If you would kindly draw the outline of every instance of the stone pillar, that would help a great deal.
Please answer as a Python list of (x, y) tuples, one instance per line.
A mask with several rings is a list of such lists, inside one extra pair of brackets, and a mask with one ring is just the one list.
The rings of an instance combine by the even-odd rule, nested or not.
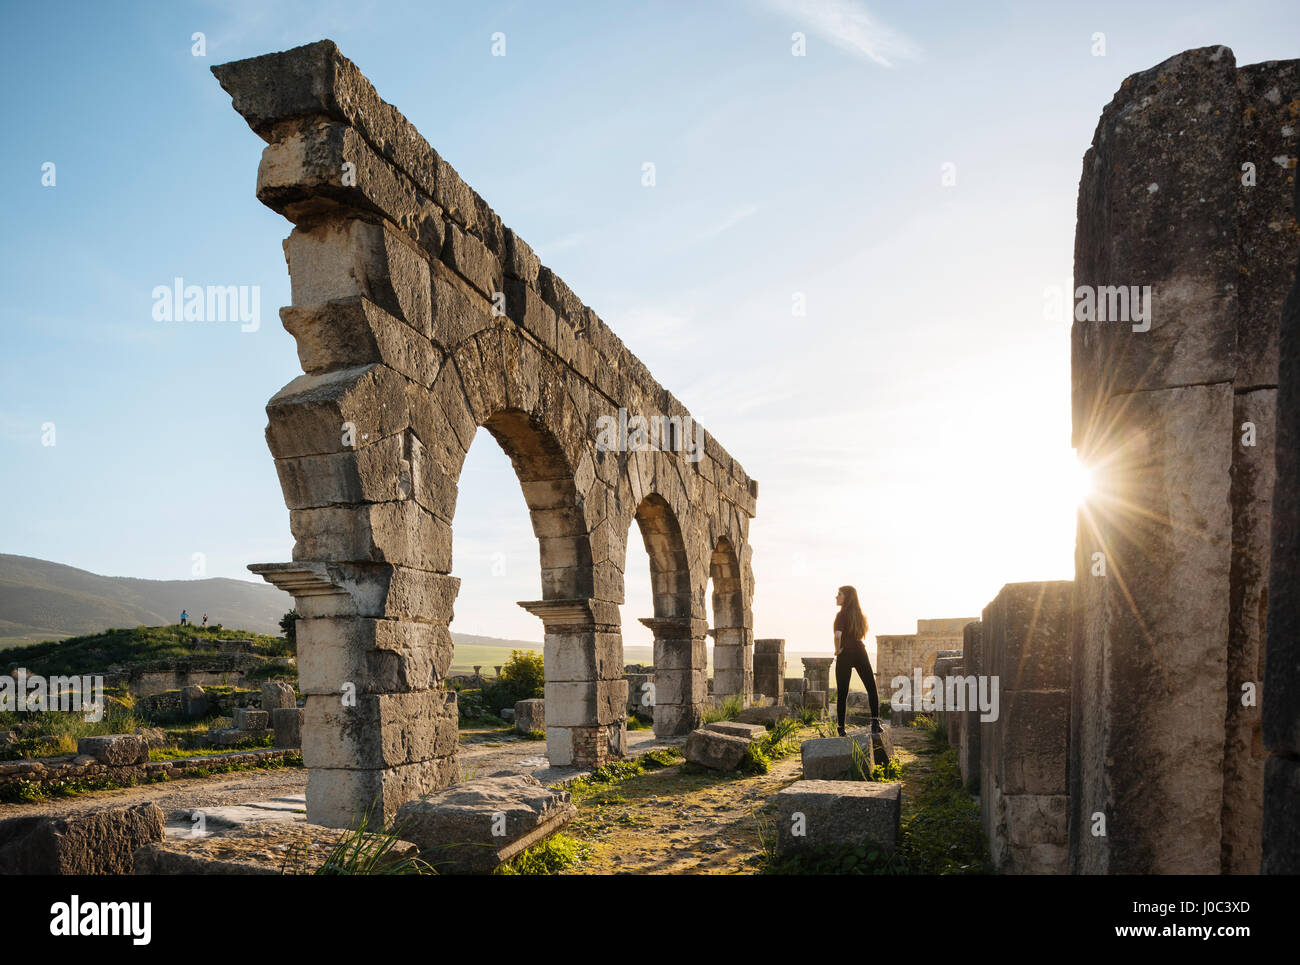
[[(1295, 590), (1300, 586), (1300, 270), (1293, 285), (1281, 322), (1276, 453), (1276, 478), (1273, 496), (1266, 670), (1262, 705), (1263, 743), (1269, 753), (1266, 763), (1262, 821), (1262, 873), (1300, 875), (1300, 598)], [(1300, 178), (1296, 178), (1295, 212), (1300, 213)]]
[(553, 766), (597, 767), (626, 755), (627, 682), (622, 678), (622, 646), (617, 604), (591, 599), (524, 601), (517, 604), (544, 621), (544, 647), (547, 753)]
[(808, 690), (830, 692), (830, 668), (834, 661), (835, 657), (805, 657), (801, 659), (804, 669), (804, 676), (808, 683)]
[(654, 732), (658, 738), (689, 733), (700, 725), (707, 696), (707, 679), (706, 620), (687, 617), (642, 618), (641, 622), (654, 632), (654, 702), (653, 706)]
[(304, 763), (308, 770), (307, 821), (332, 827), (354, 827), (364, 813), (372, 822), (389, 821), (401, 804), (456, 781), (458, 721), (455, 693), (440, 689), (453, 653), (448, 623), (460, 581), (454, 577), (383, 564), (303, 563), (257, 565), (249, 568), (293, 596), (299, 616), (296, 627), (299, 688), (305, 697), (301, 738)]
[[(979, 779), (981, 755), (980, 730), (980, 711), (978, 706), (972, 707), (968, 702), (967, 709), (959, 713), (958, 761), (963, 784), (975, 793), (979, 793)], [(964, 673), (977, 679), (984, 674), (982, 655), (982, 622), (973, 620), (964, 627), (963, 651)]]
[(984, 611), (982, 622), (984, 670), (998, 685), (998, 717), (984, 726), (981, 742), (988, 742), (987, 768), (981, 776), (981, 816), (995, 870), (1001, 873), (1065, 874), (1068, 864), (1067, 752), (1070, 715), (1070, 617), (1073, 585), (1067, 581), (1007, 584)]
[(714, 694), (720, 697), (732, 696), (738, 694), (744, 695), (747, 703), (753, 692), (753, 639), (752, 630), (742, 627), (719, 628), (709, 631), (714, 638), (713, 660), (714, 676)]
[(1273, 62), (1238, 69), (1230, 49), (1215, 47), (1186, 51), (1126, 80), (1101, 117), (1080, 183), (1075, 258), (1076, 311), (1072, 339), (1074, 443), (1096, 477), (1095, 493), (1080, 513), (1076, 557), (1076, 606), (1071, 755), (1071, 870), (1079, 873), (1174, 874), (1254, 873), (1259, 867), (1264, 774), (1258, 705), (1242, 699), (1259, 688), (1271, 506), (1278, 319), (1300, 240), (1291, 230), (1290, 173), (1273, 159), (1296, 156), (1298, 143), (1290, 106), (1300, 97), (1297, 61)]
[[(911, 680), (913, 663), (912, 655), (916, 639), (915, 635), (876, 635), (876, 660), (874, 668), (876, 675), (877, 688), (882, 707), (890, 704), (894, 691), (892, 681), (898, 676), (903, 676)], [(909, 699), (907, 713), (911, 713)]]
[(773, 697), (779, 705), (783, 700), (785, 666), (785, 639), (767, 638), (754, 640), (754, 655), (753, 688), (755, 694)]

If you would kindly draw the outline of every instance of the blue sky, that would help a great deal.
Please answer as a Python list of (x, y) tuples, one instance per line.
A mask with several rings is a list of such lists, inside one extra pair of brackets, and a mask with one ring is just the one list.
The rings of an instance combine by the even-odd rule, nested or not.
[[(292, 339), (277, 322), (290, 294), (281, 243), (291, 226), (253, 197), (261, 144), (208, 71), (210, 65), (329, 37), (571, 286), (761, 483), (753, 541), (756, 631), (802, 651), (825, 646), (837, 585), (857, 584), (874, 632), (906, 633), (918, 618), (975, 615), (1006, 581), (1071, 577), (1074, 529), (1067, 323), (1044, 316), (1044, 288), (1069, 285), (1079, 167), (1101, 110), (1124, 78), (1188, 47), (1228, 44), (1241, 64), (1299, 56), (1300, 8), (1294, 3), (878, 3), (759, 0), (747, 3), (291, 3), (5, 4), (0, 63), (9, 114), (0, 171), (5, 213), (0, 407), (0, 548), (113, 575), (189, 579), (201, 553), (206, 575), (249, 578), (245, 565), (290, 558), (288, 515), (263, 437), (265, 401), (300, 371)], [(456, 520), (455, 570), (463, 580), (456, 630), (540, 640), (540, 624), (513, 602), (539, 596), (535, 541), (508, 461), (482, 432), (468, 458)], [(154, 322), (151, 291), (179, 276), (194, 284), (260, 285), (262, 325)], [(625, 640), (649, 640), (636, 618), (650, 612), (647, 561), (637, 539), (630, 542)], [(793, 32), (806, 34), (806, 57), (791, 56)], [(490, 56), (495, 31), (506, 34), (506, 57)], [(643, 162), (656, 164), (656, 186), (641, 186)], [(206, 34), (206, 57), (191, 54), (193, 32)], [(55, 186), (40, 183), (45, 161), (55, 162)], [(807, 316), (791, 315), (794, 293), (806, 297)], [(1105, 33), (1105, 56), (1094, 56), (1094, 33)]]

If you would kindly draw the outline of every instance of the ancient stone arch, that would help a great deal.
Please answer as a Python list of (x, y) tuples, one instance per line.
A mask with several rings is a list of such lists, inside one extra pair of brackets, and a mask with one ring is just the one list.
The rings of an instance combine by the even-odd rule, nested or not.
[[(512, 458), (538, 542), (543, 599), (520, 604), (544, 622), (547, 753), (556, 765), (597, 765), (625, 753), (626, 692), (619, 616), (628, 532), (635, 521), (652, 559), (656, 677), (655, 733), (679, 733), (697, 724), (705, 698), (705, 586), (714, 575), (718, 651), (717, 690), (748, 695), (752, 689), (752, 580), (748, 529), (758, 486), (710, 435), (695, 432), (691, 415), (391, 106), (329, 40), (218, 67), (213, 71), (253, 130), (267, 142), (258, 172), (257, 197), (296, 225), (285, 243), (294, 303), (280, 313), (297, 346), (304, 373), (269, 400), (267, 433), (296, 538), (292, 562), (251, 567), (297, 600), (300, 686), (306, 698), (303, 735), (308, 821), (349, 826), (365, 811), (388, 820), (402, 803), (458, 779), (456, 696), (442, 687), (452, 657), (451, 622), (459, 581), (453, 574), (451, 536), (459, 473), (478, 428), (485, 428)], [(674, 427), (646, 448), (621, 431), (631, 416)], [(611, 419), (619, 425), (618, 446), (603, 444)]]

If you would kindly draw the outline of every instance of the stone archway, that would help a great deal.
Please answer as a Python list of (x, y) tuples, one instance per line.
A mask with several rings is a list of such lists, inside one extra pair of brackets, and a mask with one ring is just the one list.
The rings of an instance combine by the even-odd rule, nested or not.
[[(543, 599), (521, 603), (545, 624), (547, 754), (555, 765), (597, 766), (626, 752), (626, 702), (619, 615), (627, 534), (634, 517), (659, 563), (655, 618), (657, 654), (662, 653), (674, 712), (656, 710), (656, 731), (696, 722), (703, 686), (704, 589), (710, 549), (725, 535), (739, 558), (742, 637), (752, 640), (748, 524), (755, 512), (757, 485), (618, 339), (373, 88), (330, 40), (212, 69), (251, 128), (267, 142), (258, 171), (257, 197), (296, 225), (285, 244), (294, 301), (280, 316), (296, 340), (303, 371), (268, 402), (267, 442), (276, 463), (295, 538), (292, 562), (250, 567), (296, 597), (300, 687), (306, 698), (303, 732), (308, 821), (331, 826), (353, 825), (364, 812), (387, 821), (403, 802), (458, 780), (456, 696), (442, 687), (453, 654), (449, 627), (460, 582), (452, 573), (451, 533), (461, 466), (479, 427), (486, 427), (512, 459), (538, 540)], [(676, 428), (659, 449), (598, 444), (607, 419), (623, 425), (629, 412)]]
[(717, 540), (710, 557), (709, 574), (713, 586), (712, 603), (713, 620), (715, 693), (722, 696), (741, 694), (747, 697), (753, 693), (753, 639), (752, 620), (746, 617), (743, 573), (735, 550), (727, 536)]
[(639, 620), (654, 633), (653, 660), (655, 669), (654, 728), (657, 737), (687, 733), (699, 726), (707, 694), (705, 622), (695, 617), (690, 564), (678, 517), (666, 499), (658, 493), (646, 494), (634, 514), (650, 563), (654, 616)]

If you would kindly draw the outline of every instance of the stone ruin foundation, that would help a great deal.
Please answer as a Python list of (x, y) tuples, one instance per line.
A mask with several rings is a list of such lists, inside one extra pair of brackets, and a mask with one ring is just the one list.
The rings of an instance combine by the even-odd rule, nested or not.
[(998, 717), (986, 723), (974, 718), (979, 727), (981, 816), (994, 869), (1001, 873), (1053, 874), (1067, 871), (1068, 802), (1066, 777), (1070, 703), (1070, 628), (1072, 585), (1069, 581), (1007, 584), (982, 613), (978, 658), (967, 665), (966, 672), (992, 676), (998, 683)]
[[(706, 698), (705, 633), (715, 634), (716, 691), (749, 697), (753, 692), (753, 583), (748, 525), (755, 512), (757, 485), (710, 434), (698, 459), (680, 448), (617, 452), (597, 446), (599, 418), (626, 412), (689, 427), (691, 415), (393, 108), (330, 41), (214, 67), (214, 73), (254, 132), (267, 142), (257, 174), (257, 198), (295, 225), (284, 245), (292, 286), (292, 305), (280, 311), (305, 371), (269, 400), (266, 438), (281, 481), (295, 541), (292, 562), (252, 567), (296, 598), (300, 688), (306, 699), (302, 729), (309, 822), (334, 827), (353, 825), (364, 811), (388, 821), (403, 803), (458, 779), (456, 695), (442, 687), (453, 654), (449, 626), (460, 581), (452, 573), (452, 529), (460, 468), (480, 426), (511, 456), (538, 542), (543, 599), (522, 603), (544, 626), (547, 754), (555, 765), (597, 765), (624, 754), (627, 705), (619, 614), (628, 531), (635, 520), (650, 558), (654, 605), (655, 733), (682, 735), (698, 725)], [(705, 593), (712, 577), (712, 631)]]

